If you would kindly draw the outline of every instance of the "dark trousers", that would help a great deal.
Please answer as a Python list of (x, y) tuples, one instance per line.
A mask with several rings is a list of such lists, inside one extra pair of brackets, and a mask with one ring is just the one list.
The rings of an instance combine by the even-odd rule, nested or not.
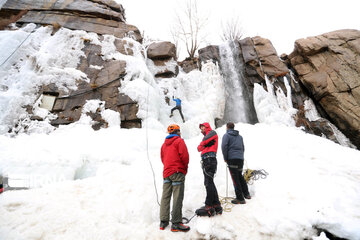
[(183, 121), (184, 122), (185, 122), (184, 117), (182, 113), (182, 109), (181, 106), (175, 106), (175, 107), (171, 109), (171, 115), (173, 115), (173, 111), (176, 110), (178, 110)]
[(239, 200), (244, 200), (244, 196), (250, 195), (249, 194), (248, 187), (246, 182), (242, 174), (244, 161), (243, 159), (231, 159), (227, 161), (227, 162), (231, 176), (232, 178), (235, 191), (236, 197)]
[(207, 195), (206, 197), (205, 204), (208, 206), (220, 205), (218, 194), (216, 187), (214, 183), (214, 176), (216, 172), (217, 166), (217, 159), (214, 157), (210, 157), (202, 160), (202, 165), (204, 176), (204, 183), (206, 190)]

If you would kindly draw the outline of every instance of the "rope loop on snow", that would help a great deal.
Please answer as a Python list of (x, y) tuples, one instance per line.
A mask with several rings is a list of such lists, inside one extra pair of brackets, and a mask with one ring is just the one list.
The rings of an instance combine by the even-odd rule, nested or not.
[(254, 181), (261, 179), (265, 179), (269, 173), (264, 170), (265, 169), (256, 170), (246, 169), (244, 172), (244, 177), (247, 183), (250, 185), (254, 183)]

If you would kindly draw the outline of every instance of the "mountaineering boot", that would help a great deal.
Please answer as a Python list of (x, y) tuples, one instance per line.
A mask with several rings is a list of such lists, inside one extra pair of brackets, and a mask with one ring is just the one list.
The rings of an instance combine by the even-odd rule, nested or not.
[(248, 195), (245, 195), (244, 198), (247, 199), (251, 199), (251, 197), (248, 193)]
[(230, 201), (232, 202), (230, 203), (235, 204), (246, 204), (246, 201), (244, 200), (234, 199)]
[(181, 223), (173, 223), (171, 227), (171, 231), (174, 232), (186, 232), (190, 230), (190, 227), (185, 225)]
[(197, 215), (198, 216), (206, 216), (210, 217), (215, 215), (216, 214), (215, 209), (211, 206), (206, 205), (196, 210), (195, 212)]
[(221, 205), (214, 205), (213, 207), (215, 211), (216, 216), (217, 215), (221, 215), (223, 211), (223, 207), (222, 209)]
[(170, 114), (169, 118), (170, 116), (170, 118), (173, 117), (173, 114)]
[(160, 224), (160, 230), (164, 230), (169, 224), (169, 222), (167, 221), (161, 221)]

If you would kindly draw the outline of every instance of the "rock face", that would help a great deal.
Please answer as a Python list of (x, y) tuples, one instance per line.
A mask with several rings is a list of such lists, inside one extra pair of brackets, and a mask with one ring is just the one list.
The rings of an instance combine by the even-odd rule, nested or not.
[[(247, 38), (243, 39), (238, 42), (240, 50), (239, 53), (245, 65), (244, 72), (244, 83), (250, 96), (253, 94), (254, 84), (257, 83), (261, 85), (268, 91), (265, 79), (265, 75), (276, 89), (281, 89), (286, 95), (288, 90), (286, 80), (290, 86), (293, 107), (297, 109), (298, 111), (294, 118), (297, 127), (302, 127), (306, 132), (320, 136), (325, 136), (333, 141), (338, 142), (330, 125), (331, 123), (325, 119), (321, 119), (314, 121), (307, 119), (304, 108), (306, 101), (310, 99), (314, 100), (317, 107), (323, 117), (339, 116), (340, 120), (336, 121), (331, 118), (330, 119), (337, 127), (345, 133), (348, 128), (350, 123), (344, 123), (345, 119), (355, 121), (359, 122), (355, 113), (360, 114), (358, 107), (359, 100), (354, 97), (358, 95), (359, 83), (352, 82), (359, 79), (359, 58), (358, 54), (351, 54), (350, 52), (358, 51), (359, 46), (356, 33), (342, 35), (342, 32), (335, 35), (328, 36), (337, 42), (336, 48), (342, 55), (346, 55), (348, 59), (342, 58), (336, 58), (336, 60), (328, 53), (321, 57), (316, 57), (309, 63), (305, 63), (313, 56), (329, 48), (327, 44), (316, 42), (314, 46), (301, 40), (297, 41), (296, 51), (289, 56), (284, 55), (280, 60), (275, 49), (269, 40), (259, 37)], [(315, 77), (310, 82), (316, 82), (316, 79), (324, 73), (317, 73), (319, 69), (328, 73), (340, 71), (342, 75), (353, 79), (351, 84), (337, 83), (340, 86), (353, 86), (348, 88), (341, 88), (348, 96), (350, 88), (354, 98), (347, 97), (342, 100), (337, 98), (340, 91), (335, 94), (331, 95), (333, 88), (324, 93), (327, 84), (320, 84), (315, 88), (309, 83), (303, 80), (305, 75), (313, 71)], [(199, 61), (205, 62), (209, 60), (220, 62), (219, 46), (209, 46), (199, 50)], [(345, 115), (343, 113), (332, 111), (342, 105), (336, 101), (344, 101), (355, 108), (352, 111), (345, 107), (341, 109), (350, 113), (348, 117), (340, 117)], [(355, 135), (359, 136), (359, 132), (354, 127), (346, 135), (359, 149), (360, 145), (356, 143)], [(320, 64), (317, 69), (312, 67), (322, 61), (326, 61), (330, 68), (326, 70), (324, 66)], [(354, 50), (339, 49), (338, 45), (349, 45)], [(325, 96), (330, 96), (326, 103), (322, 98)], [(348, 35), (347, 40), (338, 41)], [(319, 89), (317, 92), (310, 89)], [(290, 73), (295, 69), (295, 74)], [(344, 68), (341, 70), (342, 64)]]
[(289, 55), (289, 59), (300, 80), (308, 90), (312, 96), (321, 107), (332, 122), (360, 149), (360, 31), (356, 30), (341, 30), (314, 37), (296, 40), (294, 52)]
[[(26, 23), (33, 23), (41, 25), (53, 25), (53, 34), (61, 27), (68, 28), (74, 30), (83, 30), (98, 33), (100, 39), (104, 39), (101, 35), (105, 34), (114, 35), (116, 38), (114, 43), (117, 51), (125, 55), (133, 55), (133, 43), (123, 38), (130, 37), (140, 42), (142, 38), (137, 28), (125, 23), (125, 11), (121, 5), (112, 0), (52, 0), (48, 1), (40, 0), (9, 0), (5, 2), (0, 11), (0, 27), (3, 28), (10, 23), (15, 22), (20, 25)], [(92, 44), (84, 38), (85, 47), (82, 50), (85, 56), (80, 59), (77, 69), (85, 73), (90, 82), (80, 81), (76, 83), (78, 89), (65, 92), (61, 90), (54, 84), (43, 86), (40, 90), (39, 94), (55, 96), (57, 98), (51, 111), (59, 117), (51, 122), (52, 125), (57, 126), (64, 124), (69, 124), (79, 120), (81, 116), (83, 107), (87, 100), (97, 99), (105, 102), (105, 109), (110, 109), (120, 113), (121, 123), (121, 127), (126, 128), (141, 127), (141, 119), (137, 118), (138, 107), (137, 102), (135, 102), (127, 96), (119, 92), (121, 81), (126, 74), (126, 62), (112, 59), (107, 61), (102, 58), (101, 46)], [(94, 113), (87, 113), (95, 122), (92, 128), (97, 129), (103, 127), (107, 127), (107, 122), (101, 118), (100, 112)], [(32, 115), (32, 106), (27, 106), (27, 110), (33, 120), (42, 120), (41, 118)]]
[[(115, 60), (103, 60), (101, 57), (101, 46), (86, 43), (84, 49), (85, 57), (82, 56), (78, 69), (85, 73), (90, 80), (89, 83), (81, 81), (78, 85), (76, 90), (66, 94), (58, 89), (54, 84), (43, 87), (41, 92), (44, 94), (56, 95), (57, 97), (52, 111), (59, 116), (50, 123), (55, 126), (72, 123), (79, 120), (82, 112), (82, 108), (87, 100), (98, 99), (105, 102), (105, 109), (109, 109), (120, 112), (121, 123), (121, 127), (126, 128), (141, 127), (141, 119), (137, 118), (138, 107), (137, 103), (124, 94), (120, 93), (118, 89), (121, 85), (121, 81), (126, 74), (126, 62)], [(93, 125), (94, 130), (102, 127), (106, 127), (107, 124), (98, 113), (93, 113), (89, 116), (97, 123)], [(129, 56), (131, 51), (125, 51), (123, 47), (131, 44), (126, 44), (126, 40), (118, 40), (117, 47), (119, 52), (127, 52)]]
[(83, 30), (100, 34), (110, 34), (120, 38), (127, 36), (131, 37), (140, 42), (143, 40), (139, 31), (136, 27), (125, 23), (125, 11), (121, 5), (112, 0), (52, 0), (48, 1), (40, 0), (7, 0), (0, 11), (0, 23), (7, 24), (15, 21), (20, 24), (23, 23), (34, 23), (44, 25), (54, 25), (54, 24), (74, 30)]

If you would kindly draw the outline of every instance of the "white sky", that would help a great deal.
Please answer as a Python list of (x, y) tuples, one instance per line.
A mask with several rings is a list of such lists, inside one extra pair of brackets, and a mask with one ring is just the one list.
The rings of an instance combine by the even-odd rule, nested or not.
[[(285, 53), (289, 54), (293, 50), (294, 42), (297, 39), (317, 35), (331, 31), (348, 28), (355, 29), (360, 29), (360, 1), (356, 0), (304, 0), (300, 1), (286, 0), (259, 0), (255, 1), (243, 0), (197, 0), (198, 4), (203, 12), (209, 14), (209, 33), (208, 38), (209, 44), (216, 44), (220, 43), (221, 23), (227, 20), (238, 16), (241, 20), (245, 36), (261, 36), (270, 39), (277, 50), (278, 54)], [(142, 33), (144, 30), (146, 35), (159, 40), (171, 40), (170, 29), (176, 7), (180, 4), (184, 4), (186, 0), (154, 0), (150, 1), (128, 0), (115, 0), (122, 4), (126, 11), (127, 22), (138, 27)]]

